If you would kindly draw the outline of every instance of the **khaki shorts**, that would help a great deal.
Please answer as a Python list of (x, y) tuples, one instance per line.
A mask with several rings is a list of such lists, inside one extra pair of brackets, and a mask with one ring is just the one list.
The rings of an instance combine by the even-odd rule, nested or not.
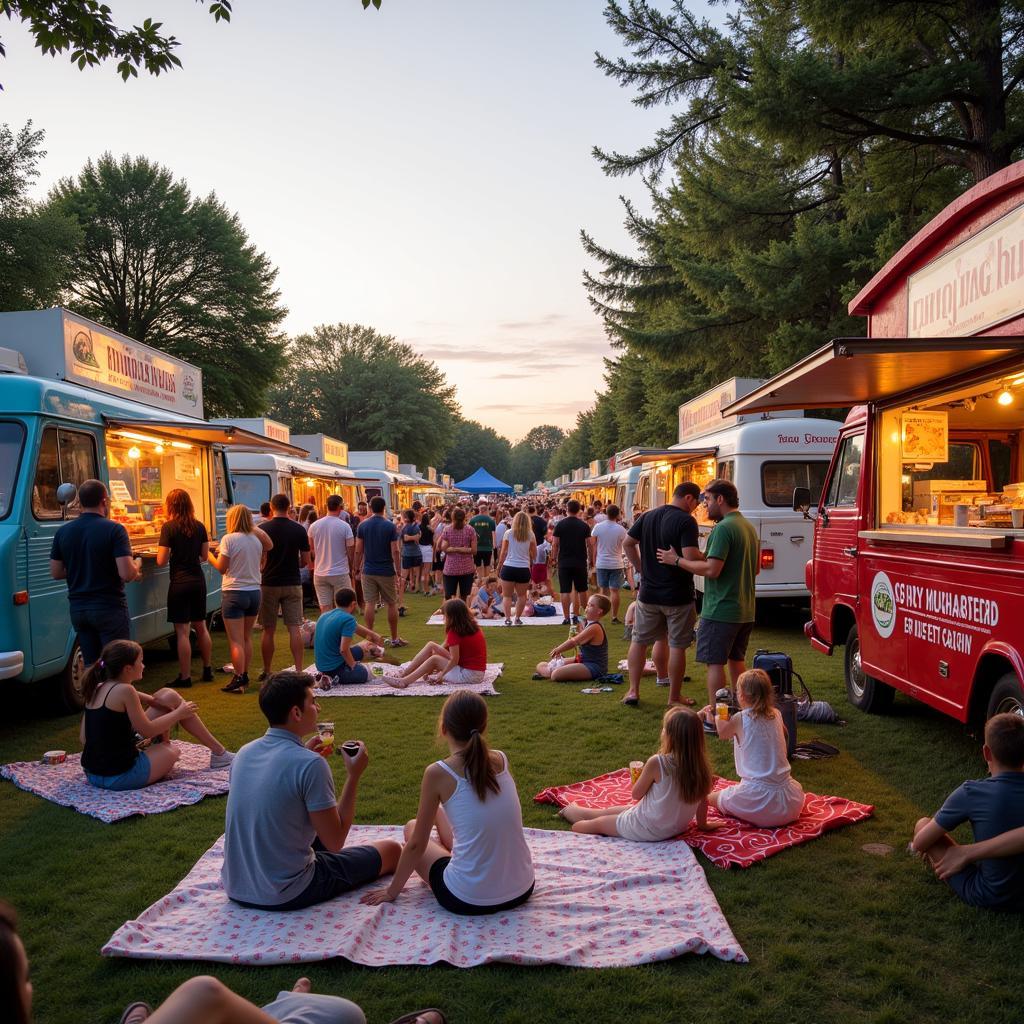
[(314, 575), (313, 584), (319, 607), (335, 608), (335, 596), (339, 590), (347, 588), (352, 589), (352, 583), (350, 574), (330, 575)]
[(696, 610), (694, 603), (678, 606), (668, 606), (643, 603), (638, 600), (635, 604), (635, 616), (632, 631), (632, 642), (647, 645), (666, 638), (671, 648), (689, 648), (695, 636)]
[(295, 586), (262, 586), (261, 591), (261, 600), (258, 621), (265, 629), (274, 630), (277, 623), (279, 607), (281, 610), (285, 627), (300, 627), (304, 619), (303, 606), (303, 592), (301, 584)]
[(386, 576), (364, 575), (362, 579), (364, 602), (368, 604), (376, 604), (378, 599), (384, 603), (390, 605), (397, 604), (396, 579), (394, 575)]

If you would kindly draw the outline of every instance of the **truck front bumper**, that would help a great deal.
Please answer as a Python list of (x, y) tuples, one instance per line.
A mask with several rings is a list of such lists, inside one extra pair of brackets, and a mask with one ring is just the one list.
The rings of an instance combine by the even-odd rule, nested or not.
[(811, 620), (804, 624), (804, 629), (805, 635), (813, 647), (825, 654), (831, 656), (834, 650), (834, 645), (824, 640), (818, 636), (814, 628), (814, 622)]
[(22, 672), (24, 668), (24, 652), (20, 651), (12, 651), (8, 652), (0, 651), (0, 680), (13, 678), (19, 676)]

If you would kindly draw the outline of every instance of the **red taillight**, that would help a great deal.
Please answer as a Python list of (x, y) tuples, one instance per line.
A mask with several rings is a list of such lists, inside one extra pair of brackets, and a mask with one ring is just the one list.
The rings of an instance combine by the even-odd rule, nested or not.
[(27, 591), (18, 591), (13, 594), (13, 602), (15, 606), (27, 605), (29, 601), (29, 595)]
[(760, 568), (763, 570), (770, 570), (774, 568), (775, 560), (774, 550), (769, 548), (762, 548), (760, 554)]

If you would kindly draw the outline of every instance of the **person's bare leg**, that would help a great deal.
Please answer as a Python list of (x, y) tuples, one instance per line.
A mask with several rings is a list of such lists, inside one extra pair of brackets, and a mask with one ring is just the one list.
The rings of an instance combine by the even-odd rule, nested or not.
[(634, 641), (630, 645), (627, 656), (627, 663), (629, 680), (628, 689), (624, 699), (638, 699), (640, 682), (646, 660), (647, 646)]
[(232, 666), (235, 673), (240, 674), (245, 671), (246, 661), (244, 638), (244, 619), (240, 618), (236, 619), (223, 619), (228, 637)]
[(557, 667), (551, 671), (550, 677), (557, 682), (579, 681), (590, 682), (593, 680), (590, 671), (585, 665), (577, 663), (571, 663)]
[(413, 671), (419, 668), (421, 664), (429, 658), (436, 655), (442, 655), (447, 656), (445, 649), (439, 644), (433, 641), (428, 641), (426, 645), (418, 652), (406, 668), (407, 673)]
[(713, 706), (716, 702), (716, 695), (718, 690), (726, 687), (725, 665), (707, 665), (707, 681), (708, 703)]
[(269, 675), (275, 650), (276, 618), (275, 623), (271, 627), (264, 626), (261, 642), (261, 653), (263, 665), (263, 671)]
[(375, 602), (367, 601), (364, 605), (364, 621), (367, 629), (373, 631), (375, 616)]
[(572, 832), (580, 834), (600, 835), (612, 837), (618, 837), (617, 822), (618, 815), (610, 813), (606, 810), (602, 816), (592, 819), (575, 822), (572, 826)]
[(668, 676), (670, 685), (668, 700), (669, 704), (675, 704), (683, 701), (681, 688), (686, 666), (686, 649), (670, 647), (668, 655)]
[(399, 620), (398, 605), (396, 602), (386, 604), (387, 616), (391, 636), (392, 640), (399, 639), (399, 629), (398, 624)]
[(746, 671), (746, 667), (745, 660), (729, 660), (728, 665), (729, 673), (731, 680), (733, 692), (735, 692), (739, 676)]
[(174, 623), (176, 638), (176, 649), (178, 660), (179, 678), (184, 680), (190, 678), (191, 672), (191, 644), (189, 636), (189, 623)]
[(608, 808), (588, 808), (575, 803), (571, 803), (560, 809), (558, 815), (572, 824), (582, 821), (588, 821), (611, 815), (616, 816), (629, 808), (630, 805), (620, 805)]
[(432, 655), (424, 660), (416, 669), (410, 670), (398, 677), (385, 677), (384, 681), (397, 688), (404, 688), (410, 684), (426, 676), (442, 672), (449, 662), (449, 657), (446, 653), (444, 656)]
[(304, 648), (300, 626), (288, 626), (289, 642), (291, 652), (293, 659), (293, 664), (296, 671), (301, 671), (303, 666)]
[(537, 664), (536, 669), (537, 674), (545, 678), (551, 678), (551, 670), (547, 661), (544, 661)]
[[(935, 871), (944, 854), (951, 846), (958, 845), (950, 835), (945, 834), (920, 855), (930, 868)], [(932, 818), (924, 817), (915, 822), (914, 833), (915, 838), (922, 828), (931, 822)]]
[(502, 605), (504, 612), (504, 616), (507, 620), (512, 617), (513, 605), (513, 597), (515, 589), (513, 584), (502, 579), (500, 583), (502, 595)]
[(515, 584), (516, 599), (515, 612), (515, 618), (521, 621), (527, 602), (527, 596), (528, 584)]
[(252, 640), (253, 632), (256, 621), (256, 617), (245, 617), (243, 630), (244, 640), (244, 664), (243, 669), (244, 673), (248, 673), (253, 657), (253, 644)]
[(666, 639), (658, 639), (653, 646), (651, 659), (655, 666), (656, 675), (658, 679), (665, 679), (669, 677), (669, 651), (668, 644)]
[(156, 745), (150, 745), (145, 752), (149, 761), (150, 769), (146, 785), (151, 785), (167, 776), (180, 758), (180, 750), (176, 745), (166, 742)]
[(205, 620), (200, 620), (192, 624), (197, 636), (197, 645), (204, 669), (211, 667), (212, 661), (212, 639), (206, 624)]
[(621, 589), (616, 587), (614, 588), (607, 588), (610, 594), (612, 618), (618, 618), (621, 599)]
[(441, 840), (441, 844), (449, 850), (453, 849), (454, 843), (454, 835), (452, 827), (443, 806), (439, 805), (435, 817), (435, 827)]
[(569, 591), (563, 591), (560, 595), (560, 600), (563, 612), (563, 618), (567, 620), (570, 616), (570, 606), (572, 594), (571, 588)]
[[(179, 721), (181, 726), (214, 754), (222, 754), (226, 749), (209, 731), (198, 715), (194, 713)], [(173, 709), (178, 707), (184, 700), (180, 693), (171, 688), (164, 688), (158, 691), (152, 696), (166, 709)], [(152, 718), (158, 717), (166, 712), (155, 708), (147, 709), (147, 715)]]
[[(449, 857), (453, 848), (445, 846), (431, 838), (428, 842), (425, 851), (415, 869), (417, 874), (425, 881), (429, 883), (430, 870), (434, 863), (442, 857)], [(408, 842), (412, 835), (417, 821), (413, 819), (406, 823), (404, 830), (405, 841)], [(451, 828), (445, 817), (448, 834), (451, 835)], [(439, 834), (443, 836), (443, 833), (439, 827)], [(437, 818), (435, 818), (435, 826), (437, 823)], [(443, 813), (439, 808), (439, 813)]]

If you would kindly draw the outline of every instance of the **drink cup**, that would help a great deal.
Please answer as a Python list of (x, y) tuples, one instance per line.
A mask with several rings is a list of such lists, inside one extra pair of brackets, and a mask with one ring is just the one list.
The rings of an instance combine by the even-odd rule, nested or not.
[(371, 664), (370, 667), (371, 675), (376, 678), (382, 678), (384, 674), (384, 665), (376, 662)]
[(357, 741), (346, 741), (341, 748), (344, 754), (350, 758), (354, 758), (359, 754), (360, 746)]
[(334, 722), (317, 722), (318, 735), (322, 745), (320, 752), (323, 756), (328, 757), (333, 752), (334, 740), (334, 731), (335, 729)]
[(644, 766), (644, 762), (637, 760), (629, 762), (629, 769), (632, 786), (633, 784), (634, 786), (640, 777)]
[(720, 720), (727, 721), (729, 717), (729, 706), (725, 703), (716, 703), (715, 708), (716, 717)]

